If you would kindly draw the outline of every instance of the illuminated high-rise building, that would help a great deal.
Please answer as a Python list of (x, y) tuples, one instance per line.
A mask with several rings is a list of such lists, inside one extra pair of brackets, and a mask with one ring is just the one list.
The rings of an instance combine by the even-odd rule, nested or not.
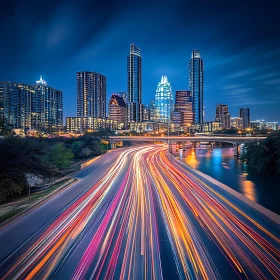
[(130, 46), (130, 52), (127, 58), (127, 64), (128, 92), (127, 90), (128, 96), (128, 122), (142, 122), (143, 118), (142, 92), (142, 60), (139, 48), (133, 43)]
[(112, 95), (109, 102), (109, 119), (117, 121), (120, 126), (120, 128), (124, 128), (126, 126), (127, 122), (127, 105), (124, 100), (120, 95), (116, 94), (112, 94)]
[(251, 128), (250, 127), (250, 109), (248, 108), (240, 108), (239, 111), (239, 117), (242, 118), (243, 122), (243, 129)]
[(158, 84), (156, 91), (155, 98), (155, 102), (157, 118), (157, 121), (162, 122), (167, 122), (169, 121), (171, 117), (171, 113), (173, 110), (173, 97), (172, 90), (170, 82), (168, 82), (168, 80), (167, 76), (162, 76), (161, 80)]
[(106, 77), (98, 73), (94, 72), (77, 72), (77, 117), (93, 117), (102, 118), (106, 117)]
[(49, 131), (53, 129), (60, 130), (63, 128), (63, 92), (48, 86), (41, 76), (34, 86), (20, 83), (6, 82), (0, 83), (0, 96), (1, 104), (0, 112), (11, 126), (16, 129), (45, 129)]
[(232, 117), (230, 121), (231, 121), (231, 127), (237, 129), (243, 129), (243, 119), (239, 117)]
[(215, 121), (220, 121), (222, 126), (222, 129), (229, 129), (231, 126), (230, 115), (228, 111), (228, 105), (221, 104), (217, 104), (219, 105), (216, 105), (216, 116)]
[(192, 51), (192, 55), (189, 61), (189, 89), (193, 94), (193, 113), (194, 111), (193, 119), (193, 123), (198, 124), (202, 124), (204, 121), (204, 84), (203, 79), (204, 81), (204, 64), (199, 52), (196, 48)]

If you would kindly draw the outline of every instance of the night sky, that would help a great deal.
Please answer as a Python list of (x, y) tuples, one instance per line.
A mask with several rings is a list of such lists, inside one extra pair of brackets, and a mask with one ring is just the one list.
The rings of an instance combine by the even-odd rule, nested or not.
[(120, 91), (127, 91), (127, 83), (126, 62), (130, 43), (134, 42), (141, 50), (143, 67), (143, 103), (148, 104), (155, 94), (156, 87), (162, 75), (167, 75), (172, 87), (174, 96), (177, 89), (188, 89), (188, 60), (194, 47), (199, 49), (204, 60), (205, 104), (206, 120), (214, 120), (215, 107), (217, 103), (229, 104), (230, 116), (238, 116), (238, 107), (251, 107), (251, 119), (264, 119), (268, 121), (280, 121), (280, 19), (276, 1), (225, 1), (174, 1), (81, 1), (44, 1), (9, 1), (1, 1), (0, 39), (0, 80), (29, 83), (35, 83), (41, 73), (50, 86), (64, 91), (64, 116), (76, 116), (76, 71), (99, 72), (107, 77), (107, 101), (112, 93)]

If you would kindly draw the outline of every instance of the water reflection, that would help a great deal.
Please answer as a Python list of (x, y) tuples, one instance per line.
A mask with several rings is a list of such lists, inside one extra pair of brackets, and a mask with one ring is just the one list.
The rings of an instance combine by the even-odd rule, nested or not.
[(181, 160), (185, 162), (194, 168), (198, 169), (207, 174), (222, 182), (241, 193), (251, 200), (258, 202), (256, 187), (255, 183), (247, 178), (246, 166), (239, 160), (234, 156), (234, 149), (230, 147), (231, 148), (223, 148), (217, 147), (213, 149), (189, 149), (185, 151), (181, 149), (177, 152), (174, 150), (175, 155)]
[(257, 201), (256, 192), (255, 188), (255, 184), (251, 181), (245, 179), (243, 180), (242, 180), (241, 184), (242, 188), (242, 192), (245, 196), (251, 200), (255, 201), (256, 203)]

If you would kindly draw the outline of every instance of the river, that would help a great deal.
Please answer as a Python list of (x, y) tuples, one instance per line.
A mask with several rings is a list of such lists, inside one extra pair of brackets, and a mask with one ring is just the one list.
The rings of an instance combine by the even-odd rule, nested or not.
[(276, 213), (280, 214), (280, 177), (263, 176), (261, 175), (247, 173), (247, 166), (234, 156), (234, 149), (231, 147), (214, 147), (214, 150), (208, 149), (209, 150), (197, 149), (198, 150), (189, 149), (184, 152), (181, 150), (176, 152), (173, 148), (173, 154), (182, 161), (225, 184), (244, 195), (248, 198), (260, 204), (266, 208)]

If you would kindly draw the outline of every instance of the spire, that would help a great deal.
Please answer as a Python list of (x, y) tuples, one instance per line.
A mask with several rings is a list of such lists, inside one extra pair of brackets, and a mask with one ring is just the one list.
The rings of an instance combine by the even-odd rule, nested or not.
[(43, 80), (42, 75), (40, 75), (40, 80), (36, 81), (37, 84), (43, 85), (47, 85), (46, 81)]

